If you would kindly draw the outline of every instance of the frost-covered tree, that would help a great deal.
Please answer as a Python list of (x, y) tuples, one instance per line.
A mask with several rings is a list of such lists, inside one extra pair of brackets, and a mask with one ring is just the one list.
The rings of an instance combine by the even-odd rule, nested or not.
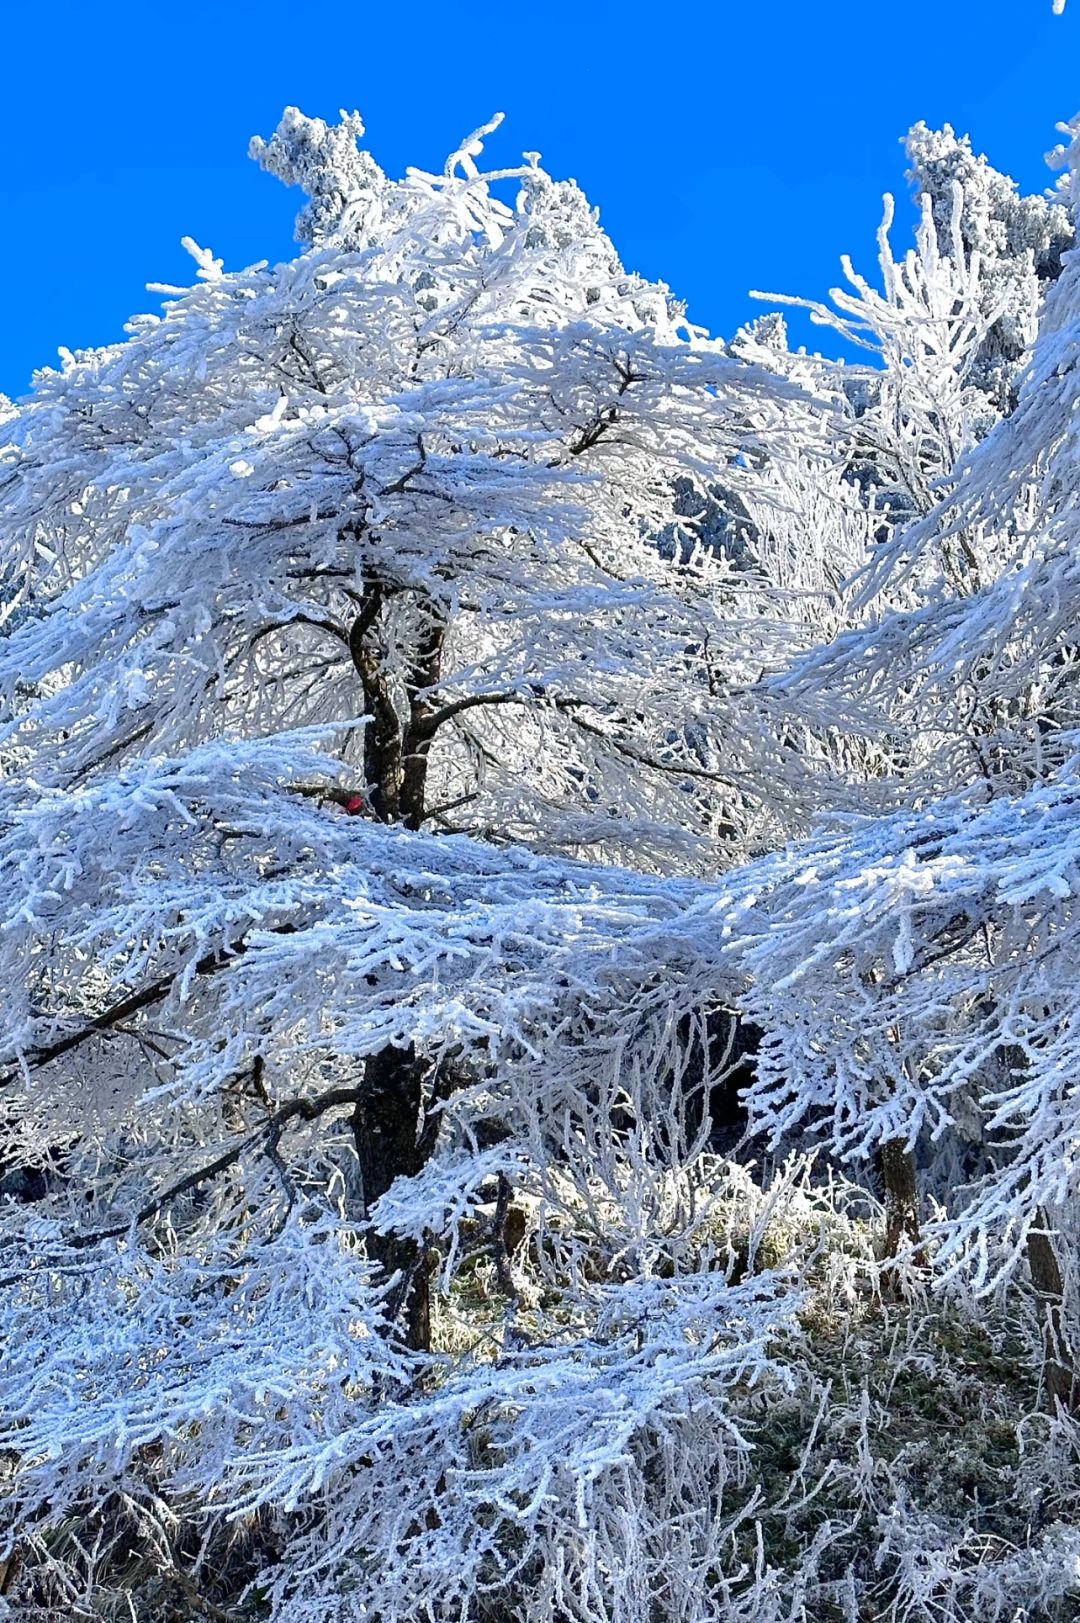
[[(769, 923), (751, 927), (749, 1007), (768, 1033), (757, 1086), (758, 1105), (777, 1131), (816, 1117), (836, 1152), (858, 1158), (894, 1143), (932, 1147), (957, 1136), (977, 1146), (963, 1187), (948, 1191), (943, 1261), (971, 1267), (980, 1288), (1026, 1264), (1049, 1313), (1047, 1379), (1053, 1393), (1074, 1405), (1076, 1342), (1074, 1116), (1072, 903), (1077, 883), (1071, 857), (1077, 745), (1075, 540), (1078, 490), (1073, 356), (1077, 325), (1077, 260), (1070, 250), (1042, 307), (1038, 336), (1018, 376), (1014, 409), (955, 467), (938, 503), (883, 546), (870, 574), (873, 609), (868, 621), (785, 673), (780, 685), (814, 708), (832, 701), (840, 711), (872, 702), (900, 741), (891, 791), (903, 809), (823, 836), (806, 847), (766, 908)], [(1074, 168), (1064, 195), (1074, 203), (1076, 144), (1064, 157)]]
[[(638, 867), (700, 862), (717, 838), (737, 848), (775, 826), (789, 768), (767, 710), (739, 692), (777, 658), (787, 621), (767, 583), (696, 543), (694, 489), (703, 509), (705, 472), (747, 456), (776, 418), (781, 384), (690, 329), (666, 290), (625, 273), (579, 192), (551, 181), (535, 163), (488, 177), (477, 171), (478, 135), (450, 158), (444, 174), (390, 182), (358, 147), (356, 117), (332, 128), (291, 111), (256, 157), (310, 194), (298, 228), (309, 248), (294, 264), (225, 276), (210, 254), (194, 248), (202, 284), (133, 326), (128, 343), (66, 361), (12, 419), (3, 454), (7, 626), (0, 671), (11, 712), (4, 731), (10, 758), (41, 790), (96, 790), (129, 765), (217, 742), (226, 750), (310, 725), (334, 740), (337, 770), (308, 781), (279, 762), (283, 812), (308, 797), (411, 830), (460, 828), (550, 848), (632, 850)], [(226, 825), (210, 800), (198, 817), (218, 833), (218, 860), (199, 879), (219, 889), (218, 917), (208, 896), (199, 921), (155, 880), (155, 918), (116, 936), (120, 956), (104, 986), (100, 966), (38, 940), (11, 1055), (46, 1052), (73, 1021), (95, 1019), (163, 976), (185, 985), (194, 965), (238, 954), (249, 932), (227, 896), (238, 871), (291, 869), (283, 847)], [(408, 1041), (370, 1056), (355, 1125), (369, 1203), (399, 1173), (418, 1170), (416, 1132), (431, 1069)], [(260, 1094), (277, 1097), (272, 1026), (254, 1006), (222, 1057), (219, 1080), (254, 1065)], [(413, 1338), (426, 1340), (422, 1281), (412, 1287)], [(68, 965), (66, 987), (38, 977), (36, 957)], [(682, 538), (676, 563), (657, 542), (668, 530)], [(515, 206), (499, 200), (499, 182), (520, 187)], [(776, 787), (766, 805), (756, 787), (767, 774)]]
[[(879, 287), (843, 260), (848, 287), (833, 290), (829, 305), (787, 298), (869, 358), (857, 364), (789, 353), (777, 316), (747, 330), (733, 348), (790, 381), (797, 379), (819, 408), (790, 438), (799, 449), (833, 444), (803, 480), (793, 476), (798, 450), (761, 467), (749, 500), (755, 544), (785, 529), (794, 536), (833, 530), (832, 554), (842, 563), (834, 614), (809, 657), (796, 654), (773, 688), (793, 702), (804, 729), (789, 715), (789, 735), (800, 737), (800, 758), (827, 761), (829, 780), (847, 779), (847, 804), (865, 813), (908, 804), (916, 786), (934, 793), (955, 788), (957, 749), (970, 757), (987, 733), (981, 695), (946, 675), (935, 712), (904, 674), (906, 661), (916, 658), (921, 616), (936, 626), (940, 610), (971, 592), (981, 576), (970, 525), (942, 520), (949, 494), (962, 487), (967, 461), (1015, 403), (1014, 382), (1035, 329), (1045, 288), (1061, 270), (1061, 250), (1072, 238), (1062, 204), (1017, 197), (1015, 185), (972, 156), (969, 143), (918, 125), (906, 142), (920, 199), (914, 246), (899, 255), (892, 242), (894, 203), (889, 196), (878, 241)], [(918, 1232), (915, 1168), (905, 1136), (880, 1139), (876, 1151), (891, 1210), (892, 1245)], [(783, 521), (757, 515), (771, 494)], [(1001, 559), (984, 560), (985, 578)]]
[(1074, 232), (1066, 202), (1043, 196), (1021, 196), (1015, 183), (973, 152), (969, 137), (958, 137), (949, 125), (936, 132), (919, 122), (910, 132), (905, 143), (911, 168), (908, 176), (919, 197), (928, 199), (939, 236), (945, 241), (958, 237), (961, 252), (979, 265), (978, 305), (991, 324), (968, 373), (972, 383), (986, 393), (997, 411), (1005, 415), (1015, 404), (1015, 379), (1035, 337), (1042, 296), (1061, 271), (1063, 253), (1073, 246)]
[[(705, 1015), (735, 984), (699, 970), (674, 994), (684, 949), (666, 935), (688, 879), (803, 824), (817, 793), (759, 676), (813, 634), (791, 588), (701, 538), (718, 469), (735, 491), (808, 410), (799, 387), (691, 329), (666, 290), (625, 272), (579, 191), (527, 165), (481, 174), (481, 130), (436, 174), (391, 181), (359, 147), (355, 116), (332, 128), (291, 111), (255, 156), (308, 193), (295, 262), (231, 274), (192, 244), (200, 278), (112, 348), (67, 357), (4, 422), (0, 464), (4, 633), (0, 647), (4, 1033), (4, 1319), (15, 1340), (4, 1399), (11, 1527), (47, 1575), (58, 1526), (99, 1524), (142, 1548), (182, 1588), (219, 1561), (278, 1619), (357, 1615), (460, 1617), (530, 1590), (537, 1616), (645, 1617), (667, 1584), (694, 1616), (741, 1593), (741, 1555), (724, 1545), (749, 1516), (748, 1443), (727, 1410), (740, 1382), (785, 1384), (769, 1349), (791, 1318), (768, 1274), (740, 1283), (714, 1262), (713, 1193), (700, 1187), (711, 1078), (725, 1063)], [(621, 1015), (609, 964), (620, 939), (645, 999)], [(95, 1565), (85, 1554), (47, 1579), (64, 1605)], [(476, 1268), (491, 1267), (498, 1310), (464, 1311)], [(704, 1490), (688, 1521), (677, 1509), (693, 1470)], [(573, 864), (584, 851), (655, 876)], [(514, 1270), (524, 1231), (534, 1260), (529, 1279)]]
[[(729, 691), (774, 659), (786, 626), (764, 613), (759, 587), (693, 544), (703, 502), (672, 502), (672, 479), (693, 486), (767, 437), (779, 385), (693, 332), (665, 289), (625, 273), (576, 187), (552, 183), (536, 165), (484, 177), (474, 166), (479, 136), (451, 157), (445, 174), (389, 182), (357, 147), (355, 118), (333, 129), (290, 113), (259, 159), (312, 193), (298, 228), (310, 247), (294, 264), (224, 276), (210, 255), (194, 248), (202, 285), (173, 300), (163, 318), (139, 317), (127, 343), (65, 362), (17, 415), (5, 440), (9, 669), (18, 668), (19, 741), (62, 782), (78, 781), (145, 744), (168, 749), (221, 731), (262, 733), (289, 723), (370, 721), (341, 749), (376, 816), (417, 828), (453, 807), (467, 828), (541, 827), (548, 844), (596, 841), (595, 808), (640, 848), (642, 820), (712, 834), (728, 808), (686, 802), (686, 775), (716, 778), (721, 760), (733, 785), (762, 743), (761, 728)], [(671, 523), (683, 539), (678, 570), (658, 554), (655, 538)], [(516, 208), (499, 201), (499, 183), (521, 187)], [(677, 730), (696, 708), (694, 740)]]
[(1063, 270), (1041, 305), (1039, 334), (1016, 381), (1015, 407), (980, 444), (968, 444), (938, 491), (938, 499), (875, 550), (862, 591), (866, 623), (794, 664), (780, 684), (811, 706), (826, 701), (855, 713), (876, 702), (883, 725), (897, 728), (904, 736), (903, 793), (941, 793), (968, 787), (974, 796), (1019, 789), (1070, 757), (1069, 733), (1077, 724), (1072, 677), (1075, 604), (1070, 557), (1076, 496), (1072, 364), (1077, 302), (1075, 254), (1066, 253)]
[[(1071, 1196), (1076, 732), (1060, 675), (1052, 713), (1032, 698), (1068, 643), (1070, 259), (1054, 285), (1012, 416), (993, 427), (1038, 241), (1062, 221), (1025, 206), (947, 138), (918, 137), (927, 198), (915, 250), (899, 263), (882, 235), (882, 291), (857, 280), (834, 318), (871, 345), (866, 368), (790, 353), (775, 317), (721, 345), (690, 325), (665, 288), (627, 273), (578, 190), (525, 165), (481, 173), (482, 129), (436, 174), (390, 180), (360, 147), (356, 115), (332, 127), (291, 111), (254, 156), (307, 195), (294, 262), (231, 274), (193, 244), (199, 279), (112, 348), (68, 357), (0, 420), (0, 739), (2, 1292), (0, 1613), (391, 1623), (780, 1623), (887, 1616), (910, 1623), (1075, 1615), (1080, 1503), (1072, 1422)], [(783, 1163), (763, 1171), (714, 1154), (709, 1096), (736, 1056), (715, 1011), (741, 1005), (764, 1034), (748, 1103)], [(967, 1131), (983, 1160), (915, 1245), (917, 1213), (875, 1200), (867, 1160), (908, 1168), (915, 1143)], [(1002, 739), (945, 703), (957, 669), (985, 678), (1029, 753), (1006, 769)], [(1031, 1325), (1005, 1288), (1026, 1253), (1040, 1293)], [(1017, 1352), (1038, 1344), (1057, 1414), (1035, 1416), (1039, 1378)], [(1007, 333), (989, 287), (1015, 292)], [(1037, 379), (1055, 407), (1040, 428)]]

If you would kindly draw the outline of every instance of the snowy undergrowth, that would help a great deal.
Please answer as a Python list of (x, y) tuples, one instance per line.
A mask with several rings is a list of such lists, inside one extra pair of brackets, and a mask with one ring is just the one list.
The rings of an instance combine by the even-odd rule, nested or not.
[[(358, 1618), (514, 1620), (811, 1619), (818, 1623), (936, 1623), (991, 1618), (1061, 1621), (1076, 1616), (1080, 1463), (1073, 1426), (1039, 1412), (1037, 1328), (1003, 1307), (977, 1308), (958, 1282), (947, 1299), (934, 1296), (919, 1268), (900, 1263), (882, 1288), (881, 1215), (863, 1190), (793, 1160), (763, 1190), (746, 1168), (704, 1157), (691, 1173), (669, 1174), (670, 1227), (643, 1255), (618, 1244), (615, 1204), (598, 1214), (568, 1181), (551, 1204), (521, 1165), (510, 1200), (493, 1181), (443, 1237), (432, 1354), (410, 1385), (388, 1355), (375, 1383), (341, 1378), (327, 1362), (323, 1400), (307, 1395), (309, 1421), (267, 1493), (257, 1418), (224, 1467), (216, 1505), (183, 1496), (184, 1461), (207, 1442), (198, 1424), (157, 1428), (95, 1511), (91, 1495), (48, 1509), (9, 1567), (5, 1615), (313, 1620)], [(355, 1321), (348, 1332), (363, 1345), (371, 1328)], [(270, 1395), (284, 1417), (291, 1394)]]

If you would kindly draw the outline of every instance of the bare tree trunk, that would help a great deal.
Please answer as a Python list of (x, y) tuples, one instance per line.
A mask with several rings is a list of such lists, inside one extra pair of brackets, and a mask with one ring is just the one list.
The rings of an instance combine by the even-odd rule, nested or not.
[[(425, 817), (428, 756), (433, 733), (429, 723), (430, 692), (440, 677), (444, 630), (438, 619), (432, 619), (428, 638), (405, 675), (407, 719), (399, 713), (384, 662), (378, 623), (385, 600), (381, 585), (375, 581), (366, 588), (360, 612), (350, 631), (349, 649), (363, 687), (366, 713), (372, 718), (364, 734), (364, 766), (372, 808), (379, 820), (418, 830)], [(437, 1130), (430, 1122), (420, 1127), (427, 1069), (412, 1049), (387, 1047), (366, 1060), (364, 1097), (355, 1107), (352, 1124), (361, 1173), (366, 1214), (397, 1178), (418, 1174), (432, 1152)], [(431, 1348), (429, 1261), (425, 1249), (412, 1240), (368, 1233), (367, 1252), (387, 1273), (400, 1275), (395, 1317), (403, 1326), (405, 1343), (417, 1351)]]
[[(882, 1261), (887, 1262), (897, 1257), (902, 1248), (915, 1246), (914, 1260), (919, 1267), (925, 1266), (927, 1259), (921, 1243), (917, 1165), (913, 1154), (901, 1138), (883, 1141), (878, 1152), (878, 1165), (883, 1187), (886, 1225)], [(896, 1268), (883, 1268), (881, 1275), (882, 1290), (885, 1295), (895, 1295), (900, 1287)]]
[(917, 1171), (914, 1156), (901, 1138), (882, 1142), (879, 1152), (879, 1168), (885, 1195), (886, 1226), (884, 1258), (895, 1258), (904, 1242), (918, 1245), (921, 1239)]
[[(921, 1234), (919, 1216), (918, 1172), (914, 1154), (901, 1137), (882, 1141), (878, 1150), (877, 1160), (884, 1196), (886, 1227), (882, 1261), (895, 1259), (905, 1243), (918, 1247), (914, 1258), (921, 1267), (925, 1265), (926, 1257), (921, 1248)], [(895, 1270), (883, 1270), (882, 1283), (889, 1288), (894, 1288), (897, 1282)], [(901, 1042), (900, 1026), (894, 1025), (887, 1028), (888, 1039), (899, 1047)], [(869, 985), (874, 985), (881, 979), (877, 973), (866, 977)]]
[(1069, 1412), (1075, 1412), (1080, 1404), (1080, 1388), (1075, 1367), (1075, 1357), (1064, 1328), (1064, 1285), (1046, 1214), (1042, 1209), (1036, 1216), (1041, 1228), (1030, 1230), (1027, 1237), (1027, 1257), (1042, 1323), (1044, 1354), (1043, 1375), (1047, 1394), (1053, 1406), (1060, 1402)]
[[(365, 1215), (398, 1177), (414, 1175), (421, 1170), (431, 1151), (433, 1135), (420, 1129), (420, 1115), (423, 1106), (425, 1067), (412, 1050), (387, 1047), (366, 1060), (364, 1098), (354, 1109), (352, 1125), (361, 1173)], [(424, 1248), (410, 1239), (368, 1233), (367, 1252), (388, 1274), (399, 1273), (400, 1279), (396, 1303), (398, 1322), (403, 1323), (405, 1343), (414, 1350), (429, 1350), (431, 1341), (428, 1263)]]
[(445, 629), (437, 620), (431, 625), (429, 639), (415, 660), (409, 673), (409, 717), (402, 743), (402, 785), (399, 803), (400, 817), (408, 829), (420, 829), (426, 814), (426, 795), (429, 754), (434, 735), (432, 721), (434, 710), (431, 693), (441, 674)]
[(363, 687), (365, 714), (371, 718), (364, 732), (364, 770), (372, 807), (379, 820), (388, 823), (398, 821), (401, 784), (401, 729), (378, 638), (378, 623), (384, 603), (383, 589), (377, 581), (366, 586), (361, 611), (350, 629), (349, 642), (350, 655)]
[[(1043, 1344), (1043, 1377), (1046, 1394), (1053, 1409), (1059, 1403), (1070, 1412), (1080, 1412), (1080, 1383), (1074, 1351), (1067, 1335), (1064, 1320), (1064, 1283), (1048, 1212), (1043, 1207), (1036, 1211), (1036, 1227), (1029, 1229), (1026, 1240), (1027, 1259), (1041, 1323)], [(1014, 1080), (1025, 1075), (1030, 1069), (1030, 1056), (1017, 1045), (1009, 1044), (1001, 1048), (1001, 1063), (1004, 1075)]]

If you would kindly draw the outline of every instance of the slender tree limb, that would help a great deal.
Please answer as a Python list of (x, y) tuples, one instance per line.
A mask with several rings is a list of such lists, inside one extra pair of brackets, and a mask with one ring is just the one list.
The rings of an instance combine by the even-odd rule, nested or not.
[[(417, 738), (430, 739), (444, 724), (460, 714), (477, 707), (527, 703), (529, 699), (518, 693), (508, 692), (489, 692), (472, 694), (449, 702), (420, 720), (415, 730)], [(528, 697), (535, 700), (535, 694)]]
[[(22, 1062), (0, 1076), (0, 1087), (9, 1087), (21, 1079), (26, 1069), (37, 1070), (75, 1050), (91, 1039), (122, 1027), (131, 1016), (164, 1000), (173, 988), (186, 966), (181, 966), (169, 975), (164, 976), (122, 999), (71, 1034), (22, 1055)], [(219, 972), (248, 950), (248, 942), (242, 937), (196, 960), (193, 972), (196, 977), (207, 977)], [(271, 934), (288, 935), (296, 932), (297, 925), (284, 924), (268, 929)]]
[[(63, 1243), (72, 1251), (84, 1250), (111, 1239), (123, 1238), (134, 1227), (150, 1221), (172, 1202), (227, 1170), (252, 1149), (274, 1157), (283, 1131), (288, 1124), (298, 1119), (309, 1122), (335, 1108), (356, 1107), (365, 1093), (362, 1085), (334, 1088), (314, 1097), (291, 1100), (275, 1112), (253, 1132), (210, 1161), (186, 1174), (137, 1210), (125, 1222), (88, 1232), (66, 1236)], [(22, 1275), (14, 1274), (0, 1281), (0, 1285), (7, 1286), (17, 1282)]]

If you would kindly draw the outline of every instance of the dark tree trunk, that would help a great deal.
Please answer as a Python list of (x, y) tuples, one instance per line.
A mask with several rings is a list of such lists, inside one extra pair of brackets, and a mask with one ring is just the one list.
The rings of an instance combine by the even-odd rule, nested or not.
[[(879, 1150), (878, 1163), (884, 1194), (886, 1227), (882, 1260), (895, 1259), (904, 1245), (919, 1247), (921, 1240), (918, 1181), (915, 1158), (903, 1139), (892, 1139), (882, 1143)], [(915, 1260), (922, 1266), (927, 1259), (921, 1249), (916, 1249)], [(892, 1277), (891, 1272), (885, 1276), (887, 1283)]]
[(409, 719), (402, 741), (402, 783), (399, 808), (401, 819), (409, 829), (419, 829), (426, 814), (426, 794), (429, 753), (434, 736), (432, 692), (441, 674), (445, 629), (437, 620), (429, 627), (429, 640), (416, 657), (409, 672)]
[[(371, 719), (364, 733), (364, 769), (372, 809), (380, 821), (419, 830), (425, 818), (428, 757), (434, 733), (431, 691), (440, 679), (444, 632), (441, 622), (433, 614), (424, 643), (404, 675), (406, 716), (401, 715), (390, 683), (379, 638), (379, 622), (385, 599), (381, 584), (369, 583), (349, 639), (350, 653), (364, 690), (365, 712)], [(435, 1132), (427, 1122), (421, 1131), (426, 1069), (413, 1050), (388, 1047), (366, 1060), (364, 1098), (354, 1109), (353, 1130), (361, 1172), (366, 1213), (398, 1177), (416, 1175), (434, 1148)], [(410, 1348), (426, 1351), (431, 1345), (429, 1265), (425, 1250), (414, 1241), (368, 1233), (368, 1252), (388, 1274), (400, 1275), (395, 1317)]]
[(1042, 1325), (1044, 1353), (1043, 1373), (1046, 1392), (1053, 1407), (1059, 1402), (1070, 1412), (1075, 1412), (1080, 1402), (1080, 1392), (1073, 1351), (1064, 1328), (1064, 1289), (1062, 1275), (1045, 1213), (1040, 1211), (1037, 1218), (1041, 1229), (1028, 1231), (1027, 1254)]
[[(1043, 1347), (1043, 1378), (1046, 1395), (1052, 1409), (1059, 1403), (1070, 1412), (1080, 1412), (1080, 1374), (1064, 1322), (1064, 1284), (1052, 1226), (1047, 1212), (1041, 1208), (1036, 1213), (1037, 1227), (1029, 1230), (1026, 1241), (1026, 1253), (1041, 1324)], [(1028, 1073), (1031, 1063), (1029, 1054), (1017, 1045), (1007, 1044), (1000, 1049), (1001, 1073), (1012, 1082)]]
[(379, 642), (378, 623), (384, 604), (384, 592), (378, 581), (366, 586), (360, 611), (350, 630), (349, 641), (350, 654), (363, 688), (365, 714), (371, 718), (364, 732), (364, 771), (372, 808), (382, 822), (398, 821), (401, 784), (401, 729)]
[[(398, 1176), (412, 1176), (421, 1170), (430, 1153), (432, 1134), (421, 1130), (420, 1118), (424, 1102), (425, 1067), (412, 1050), (387, 1047), (366, 1060), (364, 1099), (356, 1105), (351, 1123), (361, 1172), (365, 1216)], [(424, 1249), (411, 1239), (368, 1234), (367, 1252), (388, 1274), (399, 1273), (400, 1281), (395, 1301), (397, 1322), (403, 1326), (405, 1343), (415, 1350), (428, 1350), (431, 1340), (428, 1265)]]

